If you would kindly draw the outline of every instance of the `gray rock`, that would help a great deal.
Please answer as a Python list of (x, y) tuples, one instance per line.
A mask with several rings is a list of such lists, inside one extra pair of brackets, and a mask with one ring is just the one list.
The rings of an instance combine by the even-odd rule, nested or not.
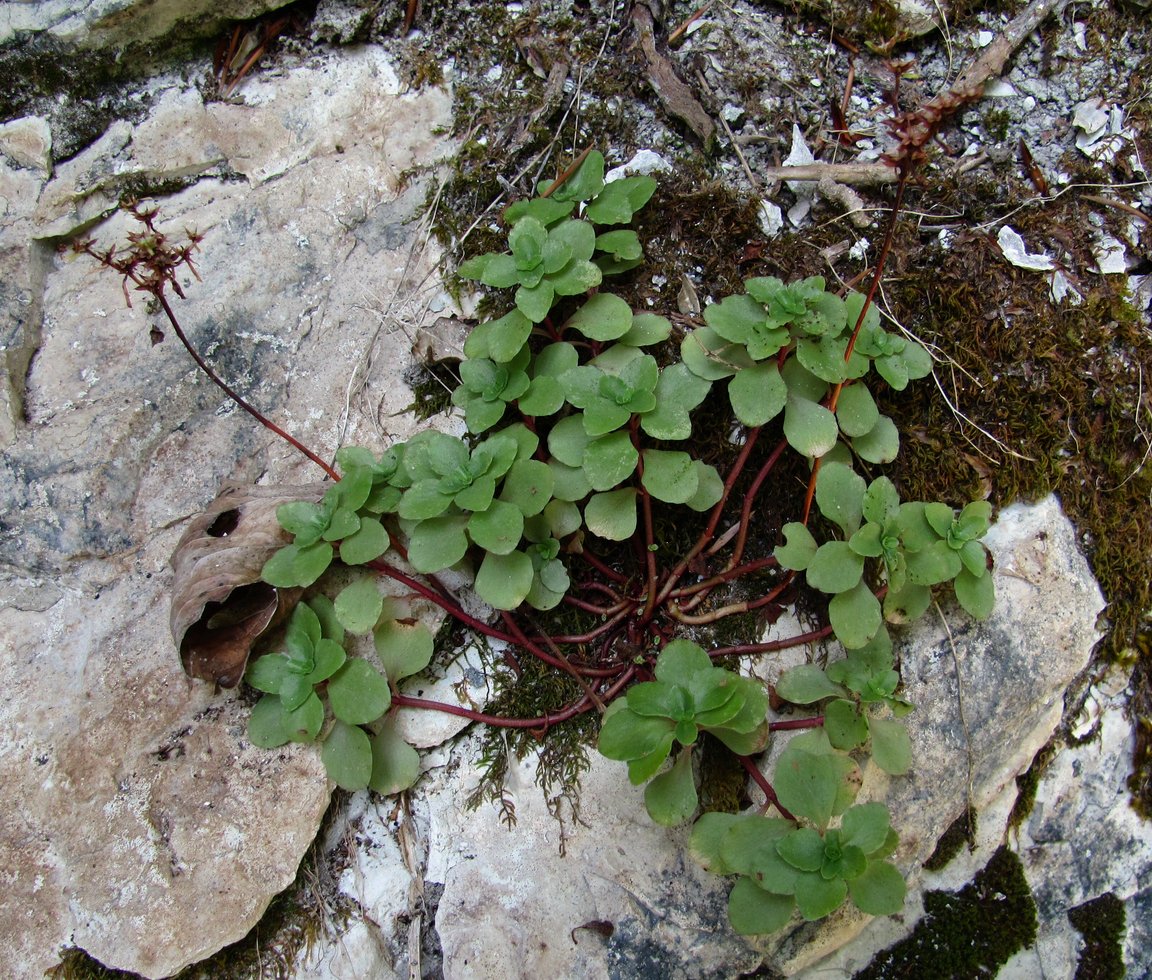
[(121, 48), (152, 41), (170, 34), (177, 26), (183, 38), (212, 35), (226, 23), (250, 19), (286, 5), (290, 0), (236, 0), (225, 7), (209, 0), (47, 0), (44, 3), (6, 2), (0, 5), (0, 45), (28, 35), (46, 34), (55, 40), (84, 49)]
[[(314, 748), (253, 749), (246, 740), (247, 705), (184, 677), (168, 632), (169, 556), (187, 518), (208, 504), (224, 481), (288, 483), (317, 476), (313, 467), (235, 408), (197, 372), (168, 325), (158, 321), (138, 294), (127, 309), (120, 280), (86, 257), (56, 256), (53, 239), (85, 227), (105, 245), (123, 239), (131, 224), (109, 212), (128, 178), (181, 189), (160, 200), (166, 232), (194, 226), (205, 236), (196, 279), (181, 280), (189, 299), (175, 303), (189, 335), (222, 375), (271, 416), (327, 456), (347, 441), (379, 448), (408, 432), (395, 417), (413, 398), (399, 377), (410, 358), (411, 338), (447, 304), (430, 272), (437, 258), (414, 218), (418, 201), (402, 195), (401, 172), (434, 165), (446, 150), (449, 95), (438, 89), (406, 94), (379, 48), (309, 60), (290, 76), (253, 81), (242, 104), (203, 103), (195, 89), (177, 79), (160, 80), (154, 111), (136, 127), (115, 123), (98, 143), (51, 173), (24, 164), (9, 128), (0, 167), (0, 330), (4, 347), (0, 557), (0, 648), (4, 648), (0, 773), (12, 803), (0, 817), (0, 862), (8, 869), (0, 916), (0, 958), (9, 977), (41, 976), (65, 946), (78, 945), (111, 967), (164, 977), (246, 934), (274, 894), (291, 882), (330, 798), (323, 767)], [(373, 211), (396, 202), (389, 236), (357, 238), (354, 231)], [(153, 325), (168, 335), (157, 348), (148, 339)]]
[[(444, 884), (436, 918), (446, 977), (565, 976), (731, 976), (766, 964), (788, 975), (849, 977), (880, 949), (902, 937), (920, 915), (921, 887), (943, 887), (938, 878), (925, 883), (920, 866), (969, 799), (981, 813), (981, 826), (988, 839), (1002, 840), (1016, 775), (1024, 771), (1061, 719), (1065, 687), (1084, 668), (1098, 635), (1095, 624), (1103, 600), (1054, 497), (1035, 505), (1006, 508), (988, 538), (996, 559), (997, 607), (990, 621), (977, 623), (955, 608), (906, 630), (899, 642), (907, 695), (918, 707), (908, 720), (917, 758), (911, 776), (891, 778), (869, 767), (860, 799), (885, 799), (904, 840), (896, 858), (910, 879), (910, 895), (903, 918), (871, 919), (851, 909), (753, 945), (732, 933), (726, 918), (727, 881), (703, 873), (685, 854), (686, 829), (669, 830), (652, 825), (643, 807), (642, 789), (629, 785), (624, 767), (591, 754), (591, 770), (581, 779), (580, 814), (558, 822), (533, 783), (533, 759), (513, 767), (504, 786), (517, 814), (515, 828), (505, 827), (496, 807), (467, 812), (461, 804), (474, 773), (475, 739), (461, 741), (443, 769), (435, 769), (413, 790), (412, 810), (425, 844), (426, 879)], [(366, 894), (399, 896), (406, 871), (397, 859), (379, 863), (392, 845), (376, 836), (370, 858), (356, 858), (354, 876)], [(403, 968), (405, 943), (394, 922), (411, 909), (383, 910), (377, 897), (364, 909)], [(798, 656), (796, 651), (753, 666), (755, 673), (770, 680)], [(961, 669), (962, 719), (953, 650)], [(781, 622), (773, 634), (800, 628)], [(375, 876), (393, 884), (373, 886)]]

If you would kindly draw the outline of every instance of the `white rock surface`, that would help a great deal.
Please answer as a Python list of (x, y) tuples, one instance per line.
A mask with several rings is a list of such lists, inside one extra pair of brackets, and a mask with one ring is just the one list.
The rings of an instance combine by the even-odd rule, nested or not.
[[(909, 777), (891, 778), (873, 769), (866, 774), (863, 796), (887, 800), (904, 841), (896, 857), (910, 878), (911, 892), (903, 918), (873, 919), (848, 911), (754, 945), (733, 934), (726, 921), (727, 882), (703, 873), (684, 853), (685, 832), (653, 826), (643, 809), (642, 789), (629, 785), (624, 767), (596, 756), (582, 783), (580, 819), (557, 823), (533, 782), (532, 759), (512, 769), (505, 787), (515, 804), (516, 826), (509, 831), (492, 806), (469, 812), (461, 805), (471, 782), (476, 741), (463, 739), (446, 768), (436, 770), (412, 792), (412, 812), (426, 843), (424, 877), (443, 888), (436, 917), (445, 977), (638, 976), (728, 977), (752, 970), (763, 961), (790, 976), (849, 977), (878, 951), (905, 935), (920, 913), (921, 865), (968, 800), (968, 751), (972, 760), (971, 802), (981, 811), (981, 826), (992, 848), (1002, 840), (1018, 774), (1025, 770), (1061, 720), (1064, 688), (1085, 666), (1098, 635), (1095, 624), (1103, 600), (1054, 497), (1035, 505), (1006, 508), (988, 539), (996, 559), (998, 606), (989, 622), (978, 624), (954, 609), (948, 610), (948, 633), (937, 617), (906, 631), (900, 644), (907, 695), (918, 707), (908, 720), (917, 756)], [(379, 821), (369, 835), (377, 844), (354, 862), (365, 895), (400, 895), (405, 873), (398, 859), (380, 862), (395, 846), (377, 837)], [(392, 923), (408, 921), (411, 911), (401, 906), (385, 914), (376, 896), (364, 908), (404, 969), (404, 938)], [(774, 661), (765, 656), (754, 672), (770, 680), (797, 657), (794, 650)], [(961, 671), (964, 723), (961, 719), (952, 646)], [(611, 924), (608, 936), (590, 929), (573, 929), (586, 923)], [(781, 621), (772, 637), (796, 629)], [(375, 875), (392, 884), (371, 885)]]
[[(405, 183), (402, 172), (434, 165), (444, 155), (450, 97), (443, 89), (404, 94), (387, 59), (375, 47), (317, 56), (289, 75), (251, 81), (242, 104), (204, 103), (195, 88), (177, 79), (161, 80), (154, 112), (136, 126), (116, 122), (95, 145), (44, 177), (33, 123), (3, 133), (0, 322), (4, 351), (0, 558), (1, 775), (10, 804), (0, 818), (0, 863), (6, 868), (0, 918), (0, 958), (8, 977), (40, 976), (65, 946), (79, 945), (109, 966), (163, 977), (245, 935), (274, 894), (290, 883), (326, 808), (330, 792), (315, 750), (254, 751), (246, 740), (246, 706), (185, 678), (167, 630), (168, 557), (186, 518), (208, 504), (224, 480), (289, 482), (316, 472), (229, 404), (196, 371), (167, 324), (159, 324), (139, 296), (129, 310), (118, 278), (85, 257), (58, 257), (46, 239), (94, 222), (90, 234), (107, 245), (133, 229), (119, 215), (104, 220), (127, 177), (187, 178), (189, 187), (162, 200), (164, 230), (196, 227), (205, 237), (198, 267), (204, 282), (184, 278), (188, 301), (176, 303), (184, 328), (226, 379), (324, 455), (349, 441), (380, 448), (407, 431), (394, 417), (412, 398), (399, 376), (410, 360), (411, 335), (445, 303), (429, 273), (436, 259), (415, 219), (426, 192), (419, 176)], [(148, 342), (153, 324), (168, 334), (158, 348)]]

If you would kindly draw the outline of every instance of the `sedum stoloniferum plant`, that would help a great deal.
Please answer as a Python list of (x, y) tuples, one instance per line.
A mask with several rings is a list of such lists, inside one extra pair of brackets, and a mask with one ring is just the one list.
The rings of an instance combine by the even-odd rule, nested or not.
[[(913, 759), (888, 626), (914, 621), (944, 588), (975, 618), (989, 615), (994, 600), (990, 560), (981, 539), (990, 524), (990, 505), (901, 501), (895, 484), (872, 471), (899, 453), (898, 427), (877, 408), (876, 385), (898, 391), (930, 372), (931, 359), (917, 342), (886, 330), (864, 295), (835, 292), (818, 275), (789, 284), (771, 276), (748, 278), (743, 292), (707, 306), (700, 320), (683, 329), (662, 315), (636, 311), (605, 282), (643, 262), (642, 243), (628, 225), (657, 189), (644, 175), (604, 183), (604, 157), (591, 151), (562, 178), (504, 212), (508, 250), (470, 258), (458, 271), (505, 297), (504, 313), (478, 324), (467, 339), (452, 400), (466, 431), (457, 436), (430, 428), (379, 455), (353, 446), (336, 454), (337, 471), (293, 441), (337, 479), (320, 501), (283, 504), (276, 517), (293, 540), (266, 563), (262, 577), (277, 589), (307, 589), (275, 650), (251, 661), (245, 680), (262, 695), (251, 715), (250, 738), (261, 747), (318, 740), (329, 775), (340, 787), (398, 793), (419, 777), (419, 758), (395, 730), (397, 708), (447, 710), (492, 725), (544, 731), (586, 712), (602, 711), (599, 750), (624, 763), (653, 820), (671, 826), (695, 819), (690, 848), (706, 868), (734, 879), (728, 907), (733, 927), (746, 935), (775, 931), (798, 914), (816, 920), (848, 900), (869, 914), (889, 914), (902, 908), (905, 882), (889, 860), (898, 840), (883, 803), (855, 801), (863, 758), (898, 777)], [(575, 684), (574, 700), (538, 718), (510, 718), (408, 696), (397, 684), (431, 664), (434, 639), (408, 603), (433, 602), (476, 634), (502, 640), (510, 665), (533, 657)], [(749, 611), (778, 616), (798, 582), (827, 597), (828, 626), (788, 641), (709, 645), (710, 625)], [(697, 749), (705, 737), (733, 752), (765, 795), (762, 808), (698, 816)], [(835, 638), (843, 656), (783, 671), (775, 685), (782, 700), (815, 708), (812, 717), (772, 721), (765, 684), (734, 670), (737, 658)], [(748, 531), (761, 520), (755, 501), (788, 451), (806, 460), (811, 479), (782, 526)], [(157, 246), (151, 252), (97, 253), (89, 241), (77, 246), (161, 299), (170, 268), (146, 278), (159, 253), (185, 262), (190, 249), (166, 251), (152, 212), (134, 211)], [(449, 569), (465, 575), (494, 616), (470, 614), (438, 576)], [(588, 618), (582, 632), (549, 632), (546, 613), (562, 603)], [(335, 563), (363, 573), (329, 600), (320, 580)], [(733, 419), (740, 430), (728, 453), (701, 455), (702, 435), (728, 431)], [(771, 773), (757, 763), (781, 731), (796, 728)], [(379, 664), (348, 654), (348, 640), (371, 636)], [(391, 578), (403, 595), (385, 599), (378, 578)], [(731, 588), (755, 573), (753, 596)], [(752, 553), (765, 537), (779, 542), (772, 552)], [(774, 487), (781, 500), (794, 486), (790, 478)], [(689, 545), (668, 535), (669, 526), (689, 534)]]

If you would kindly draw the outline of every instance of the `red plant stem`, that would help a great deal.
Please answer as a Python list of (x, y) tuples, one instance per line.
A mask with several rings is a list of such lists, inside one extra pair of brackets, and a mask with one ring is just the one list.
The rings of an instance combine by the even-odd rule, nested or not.
[(796, 817), (780, 803), (775, 791), (766, 778), (748, 756), (737, 756), (739, 760), (753, 780), (765, 795), (768, 802), (775, 806), (782, 816), (796, 823)]
[(830, 625), (817, 630), (787, 638), (760, 643), (739, 645), (719, 648), (709, 651), (709, 656), (715, 658), (730, 655), (748, 655), (772, 652), (791, 648), (821, 641), (831, 635), (833, 631)]
[(627, 583), (627, 577), (613, 569), (585, 548), (579, 555), (589, 564), (606, 577), (615, 582), (622, 585)]
[[(586, 696), (557, 712), (529, 719), (515, 719), (492, 715), (459, 706), (401, 694), (392, 694), (392, 705), (440, 711), (498, 727), (513, 728), (548, 728), (592, 709), (593, 704)], [(635, 667), (631, 667), (601, 696), (604, 701), (610, 701), (631, 681), (635, 673)]]
[(374, 570), (406, 585), (421, 596), (437, 605), (455, 618), (476, 631), (490, 637), (514, 644), (518, 642), (514, 636), (496, 629), (470, 615), (457, 604), (426, 584), (390, 565), (382, 559), (378, 558), (365, 564)]
[(751, 514), (755, 499), (765, 480), (777, 463), (788, 445), (787, 440), (781, 440), (758, 472), (744, 500), (741, 511), (740, 528), (726, 569), (732, 568), (740, 562), (745, 547)]
[(568, 644), (587, 644), (615, 628), (630, 615), (631, 609), (625, 609), (606, 622), (583, 634), (575, 635), (562, 635), (553, 637), (553, 642)]
[(324, 470), (326, 474), (334, 480), (339, 481), (341, 477), (329, 464), (295, 438), (266, 417), (244, 399), (216, 374), (190, 342), (175, 315), (162, 288), (147, 290), (157, 299), (180, 341), (203, 373), (235, 403), (263, 426), (276, 434)]
[(725, 481), (722, 496), (712, 510), (708, 524), (696, 543), (680, 561), (666, 578), (656, 601), (660, 605), (666, 601), (693, 560), (706, 549), (712, 540), (729, 496), (735, 483), (743, 469), (761, 431), (758, 426), (748, 430), (746, 440)]
[(563, 601), (568, 605), (596, 615), (608, 616), (619, 610), (619, 607), (612, 609), (600, 606), (566, 593), (563, 597)]
[[(631, 601), (622, 596), (605, 583), (594, 580), (590, 580), (576, 584), (579, 591), (594, 591), (602, 593), (606, 595), (616, 604), (623, 604)], [(618, 608), (614, 607), (611, 612), (618, 611)], [(618, 606), (622, 609), (622, 605)]]
[(704, 590), (708, 590), (726, 581), (770, 567), (774, 567), (777, 563), (774, 556), (766, 556), (725, 571), (693, 585), (679, 588), (670, 593), (670, 598), (678, 598), (695, 594)]
[(824, 723), (824, 716), (817, 716), (812, 718), (794, 719), (769, 723), (769, 731), (780, 731), (806, 729), (822, 727)]

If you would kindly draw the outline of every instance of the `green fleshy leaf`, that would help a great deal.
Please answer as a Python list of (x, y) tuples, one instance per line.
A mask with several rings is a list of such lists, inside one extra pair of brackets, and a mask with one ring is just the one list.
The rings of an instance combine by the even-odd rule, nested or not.
[(258, 701), (251, 711), (248, 728), (248, 738), (251, 743), (260, 748), (275, 748), (287, 744), (291, 739), (288, 724), (288, 720), (279, 696), (273, 693), (268, 693)]
[[(605, 187), (603, 178), (605, 169), (604, 157), (599, 151), (593, 150), (585, 158), (575, 172), (568, 177), (553, 193), (552, 198), (558, 201), (590, 201), (600, 193)], [(546, 180), (538, 184), (538, 192), (543, 194), (553, 182)]]
[(749, 295), (737, 294), (725, 297), (720, 303), (710, 304), (704, 308), (703, 315), (706, 323), (717, 335), (725, 340), (746, 346), (753, 338), (757, 329), (766, 326), (768, 319), (768, 314), (764, 307)]
[(552, 198), (533, 198), (533, 199), (517, 201), (508, 207), (504, 213), (504, 220), (510, 225), (514, 225), (521, 217), (530, 216), (538, 220), (546, 227), (569, 215), (575, 207), (575, 201), (559, 201)]
[(825, 709), (824, 729), (833, 747), (847, 752), (867, 741), (869, 734), (868, 724), (854, 702), (842, 699), (836, 699), (829, 702)]
[(703, 402), (712, 384), (695, 374), (683, 363), (676, 363), (662, 369), (655, 389), (656, 407), (641, 417), (641, 428), (655, 439), (680, 440), (689, 438), (692, 430), (690, 412)]
[(312, 585), (327, 569), (331, 563), (334, 554), (332, 546), (326, 542), (320, 541), (304, 547), (292, 544), (281, 549), (268, 560), (263, 567), (261, 576), (265, 582), (277, 588), (304, 587)]
[(416, 571), (424, 573), (438, 572), (453, 565), (462, 559), (468, 548), (468, 540), (465, 530), (469, 519), (467, 515), (456, 514), (443, 516), (421, 521), (412, 530), (409, 543), (408, 554), (409, 562)]
[(594, 494), (585, 505), (585, 521), (589, 530), (598, 536), (609, 540), (620, 541), (627, 540), (634, 534), (637, 524), (637, 491), (633, 488), (623, 488), (618, 490)]
[(561, 539), (579, 530), (582, 524), (580, 510), (575, 504), (565, 500), (553, 499), (545, 508), (543, 516), (547, 522), (550, 537)]
[(749, 878), (741, 878), (734, 885), (728, 898), (728, 916), (734, 931), (745, 936), (768, 934), (782, 929), (790, 921), (796, 901), (792, 895), (777, 895), (766, 891)]
[(829, 697), (842, 697), (846, 695), (844, 688), (830, 680), (824, 670), (815, 664), (802, 664), (784, 671), (775, 685), (776, 692), (783, 699), (797, 705), (811, 704)]
[(356, 791), (367, 787), (371, 778), (373, 761), (371, 744), (367, 733), (357, 725), (347, 724), (338, 719), (322, 745), (321, 754), (328, 776), (340, 787), (349, 791)]
[(659, 681), (653, 681), (634, 684), (626, 694), (629, 709), (637, 715), (644, 716), (668, 717), (676, 721), (691, 720), (693, 706), (686, 690), (678, 685)]
[(774, 894), (792, 895), (799, 872), (785, 861), (779, 854), (776, 847), (778, 840), (796, 828), (794, 822), (773, 818), (765, 818), (753, 815), (746, 815), (733, 822), (720, 844), (721, 858), (731, 871), (750, 876), (763, 889)]
[(547, 463), (554, 476), (553, 494), (555, 499), (567, 502), (572, 502), (581, 500), (587, 496), (591, 490), (591, 486), (586, 475), (581, 467), (572, 467), (553, 459)]
[(690, 835), (688, 848), (691, 855), (705, 870), (718, 875), (734, 874), (736, 870), (728, 866), (721, 854), (721, 849), (724, 839), (735, 824), (744, 821), (760, 819), (754, 814), (736, 814), (710, 811), (703, 814), (695, 823)]
[(807, 569), (818, 549), (817, 543), (805, 525), (799, 522), (791, 522), (784, 525), (782, 532), (785, 538), (785, 544), (777, 547), (773, 554), (780, 566), (787, 569), (801, 571)]
[(602, 278), (602, 272), (598, 266), (588, 261), (573, 259), (559, 272), (552, 276), (546, 281), (551, 283), (557, 296), (573, 296), (580, 295), (601, 284)]
[(355, 533), (359, 529), (360, 521), (356, 512), (349, 508), (340, 507), (334, 511), (329, 525), (322, 536), (322, 540), (330, 542), (336, 542)]
[(887, 808), (883, 803), (873, 802), (853, 806), (844, 812), (841, 822), (841, 838), (843, 844), (856, 846), (867, 855), (873, 854), (884, 846), (888, 838), (890, 827), (890, 816)]
[(477, 594), (496, 610), (511, 610), (523, 603), (533, 585), (534, 571), (530, 557), (523, 552), (514, 551), (506, 555), (486, 554), (477, 573), (474, 587)]
[(852, 439), (852, 448), (860, 457), (868, 462), (880, 464), (889, 463), (896, 459), (899, 451), (899, 436), (897, 428), (890, 418), (880, 415), (874, 426), (867, 434)]
[(842, 389), (835, 413), (842, 432), (850, 438), (863, 436), (872, 431), (879, 420), (879, 411), (869, 389), (863, 383), (855, 383)]
[(646, 204), (656, 189), (656, 181), (650, 176), (640, 175), (624, 178), (608, 183), (588, 205), (586, 212), (588, 219), (598, 224), (623, 224), (631, 221), (634, 213)]
[(880, 603), (864, 582), (860, 582), (852, 589), (834, 596), (829, 604), (829, 618), (835, 634), (844, 646), (850, 649), (864, 646), (875, 636), (882, 623), (882, 612)]
[(434, 638), (428, 627), (420, 621), (410, 624), (387, 619), (374, 630), (374, 645), (389, 680), (394, 684), (425, 669), (431, 661), (434, 650)]
[(633, 315), (630, 306), (622, 299), (610, 293), (601, 293), (597, 294), (584, 303), (564, 324), (564, 329), (574, 329), (590, 339), (601, 341), (613, 340), (625, 335), (632, 326)]
[(946, 541), (938, 540), (917, 551), (908, 553), (906, 559), (909, 580), (913, 583), (928, 586), (938, 584), (952, 579), (965, 570), (958, 554), (948, 546)]
[(851, 549), (857, 554), (864, 557), (879, 557), (884, 554), (884, 531), (880, 524), (871, 522), (864, 525), (851, 536), (848, 543)]
[(902, 775), (908, 772), (911, 766), (912, 748), (910, 739), (906, 728), (901, 722), (885, 719), (870, 717), (868, 723), (872, 741), (871, 748), (872, 758), (881, 769), (893, 775)]
[(788, 863), (799, 870), (808, 872), (819, 871), (825, 859), (825, 842), (820, 833), (811, 828), (799, 828), (777, 840), (776, 847), (779, 854)]
[(317, 594), (307, 601), (307, 605), (314, 611), (321, 626), (321, 636), (333, 640), (338, 644), (342, 645), (344, 641), (344, 631), (335, 614), (334, 604), (328, 596), (321, 594)]
[(848, 889), (852, 902), (865, 913), (872, 915), (889, 915), (898, 913), (903, 909), (906, 892), (906, 884), (899, 871), (892, 864), (882, 861), (872, 861), (862, 874), (848, 882)]
[(762, 426), (779, 415), (784, 410), (787, 400), (788, 390), (775, 361), (766, 361), (745, 369), (736, 374), (729, 383), (729, 396), (734, 413), (743, 424), (750, 426)]
[(334, 606), (337, 617), (342, 626), (350, 632), (360, 634), (369, 633), (375, 626), (383, 609), (383, 599), (373, 578), (361, 578), (346, 586), (336, 597)]
[(316, 685), (328, 679), (343, 666), (348, 657), (340, 643), (328, 638), (323, 638), (316, 645), (313, 671), (305, 677), (305, 681), (311, 685)]
[(931, 603), (932, 595), (930, 587), (909, 583), (899, 590), (890, 589), (883, 600), (883, 613), (886, 621), (895, 625), (903, 625), (914, 621), (921, 617)]
[(826, 827), (834, 812), (843, 772), (835, 756), (814, 753), (798, 746), (795, 738), (784, 749), (778, 761), (773, 785), (783, 806), (798, 817), (808, 820), (822, 828)]
[(638, 715), (628, 708), (626, 699), (619, 699), (611, 704), (604, 714), (598, 745), (599, 752), (607, 758), (619, 761), (630, 761), (648, 756), (663, 749), (663, 755), (656, 764), (657, 769), (671, 748), (675, 723), (667, 718)]
[(694, 778), (691, 755), (688, 750), (682, 750), (670, 770), (654, 777), (646, 788), (644, 796), (647, 811), (655, 822), (664, 826), (675, 826), (688, 820), (696, 810), (698, 799)]
[(552, 471), (546, 463), (531, 459), (520, 459), (515, 462), (506, 475), (501, 493), (501, 500), (511, 503), (526, 517), (531, 517), (542, 512), (552, 498), (555, 481)]
[(710, 327), (699, 327), (684, 337), (681, 347), (682, 360), (692, 373), (705, 380), (712, 381), (723, 379), (754, 365), (743, 345), (726, 341)]
[(533, 323), (541, 322), (548, 314), (553, 304), (557, 292), (554, 279), (546, 278), (534, 286), (520, 286), (517, 290), (515, 296), (516, 308)]
[(487, 350), (483, 355), (498, 363), (505, 363), (513, 360), (523, 347), (532, 331), (533, 324), (520, 310), (513, 310), (499, 319), (490, 323), (486, 332)]
[(277, 522), (287, 531), (293, 534), (297, 545), (306, 546), (320, 540), (322, 534), (327, 530), (331, 517), (331, 511), (317, 503), (302, 501), (298, 501), (280, 505), (276, 510)]
[[(738, 731), (725, 727), (710, 729), (710, 733), (726, 745), (735, 755), (742, 756), (757, 755), (767, 749), (771, 739), (771, 733), (766, 719), (748, 731)], [(740, 715), (747, 713), (749, 706), (746, 704)], [(742, 718), (738, 716), (737, 721), (743, 724)]]
[(898, 493), (892, 481), (887, 477), (882, 476), (872, 481), (865, 494), (862, 505), (864, 519), (883, 526), (896, 519), (899, 509), (900, 502)]
[[(509, 254), (500, 254), (491, 253), (462, 264), (460, 271), (467, 278), (473, 278), (472, 273), (478, 271), (477, 278), (486, 285), (496, 288), (506, 288), (514, 285), (519, 281), (520, 273), (515, 258)], [(480, 259), (488, 260), (481, 264)]]
[(993, 576), (987, 573), (979, 577), (975, 576), (965, 567), (955, 578), (954, 588), (957, 599), (965, 610), (976, 619), (987, 619), (993, 611), (995, 599)]
[(391, 795), (410, 788), (420, 776), (420, 757), (418, 752), (398, 735), (390, 723), (386, 723), (371, 740), (372, 764), (368, 787), (383, 795)]
[(644, 253), (635, 230), (618, 230), (598, 235), (596, 239), (596, 250), (609, 254), (618, 261), (631, 261), (640, 259)]
[(668, 643), (658, 657), (654, 674), (659, 681), (690, 689), (697, 673), (711, 671), (713, 666), (710, 658), (701, 646), (691, 641), (683, 639), (677, 639)]
[(519, 409), (527, 416), (541, 418), (556, 414), (566, 401), (563, 388), (555, 378), (546, 375), (533, 378), (527, 391), (517, 402)]
[(683, 452), (647, 449), (642, 453), (643, 467), (641, 482), (645, 488), (655, 499), (670, 503), (685, 503), (695, 495), (698, 489), (699, 476), (694, 462), (688, 454)]
[(817, 476), (815, 497), (821, 513), (839, 526), (846, 535), (852, 535), (859, 527), (862, 514), (862, 504), (866, 489), (865, 481), (848, 466), (834, 462), (825, 462)]
[(440, 479), (434, 478), (417, 482), (403, 492), (398, 509), (399, 516), (407, 520), (422, 520), (439, 516), (451, 506), (454, 494), (446, 491), (442, 488)]
[(642, 347), (662, 342), (670, 336), (672, 328), (671, 322), (665, 317), (659, 315), (647, 313), (638, 313), (633, 315), (632, 323), (627, 333), (619, 338), (620, 343), (634, 347)]
[(251, 661), (248, 666), (244, 676), (244, 681), (252, 687), (262, 692), (272, 694), (278, 694), (288, 673), (288, 658), (279, 653), (263, 655)]
[(346, 565), (360, 565), (374, 560), (386, 552), (390, 545), (389, 535), (378, 519), (365, 517), (361, 519), (359, 531), (340, 542), (339, 559)]
[(299, 708), (313, 693), (313, 686), (304, 676), (288, 673), (284, 679), (279, 693), (282, 706), (286, 712), (291, 712)]
[(588, 443), (584, 456), (583, 467), (592, 489), (600, 491), (610, 490), (625, 480), (635, 471), (639, 456), (627, 432), (615, 432), (592, 440)]
[(468, 532), (473, 542), (490, 553), (504, 555), (511, 553), (520, 543), (524, 529), (524, 515), (514, 504), (499, 500), (493, 502), (487, 510), (472, 515), (468, 522)]
[(794, 396), (790, 391), (786, 404), (784, 422), (784, 433), (789, 444), (798, 452), (810, 458), (818, 458), (829, 452), (836, 443), (840, 431), (834, 414), (822, 405), (804, 398)]
[(391, 696), (387, 678), (363, 659), (351, 659), (328, 681), (328, 697), (334, 716), (350, 725), (370, 724), (380, 718), (388, 709), (391, 703)]
[(843, 593), (855, 587), (861, 580), (863, 572), (863, 558), (854, 551), (846, 541), (830, 541), (821, 545), (813, 556), (806, 570), (807, 584), (823, 592), (831, 594)]
[(828, 915), (843, 904), (848, 892), (846, 883), (839, 878), (825, 879), (818, 873), (808, 873), (798, 877), (796, 884), (796, 904), (804, 918), (809, 921), (815, 921)]
[(574, 415), (560, 420), (552, 429), (548, 436), (548, 449), (557, 461), (569, 467), (582, 467), (590, 439), (583, 424), (582, 415)]
[(714, 467), (698, 460), (694, 460), (698, 484), (696, 493), (686, 502), (686, 506), (695, 511), (700, 512), (709, 510), (722, 498), (724, 490), (724, 481)]

